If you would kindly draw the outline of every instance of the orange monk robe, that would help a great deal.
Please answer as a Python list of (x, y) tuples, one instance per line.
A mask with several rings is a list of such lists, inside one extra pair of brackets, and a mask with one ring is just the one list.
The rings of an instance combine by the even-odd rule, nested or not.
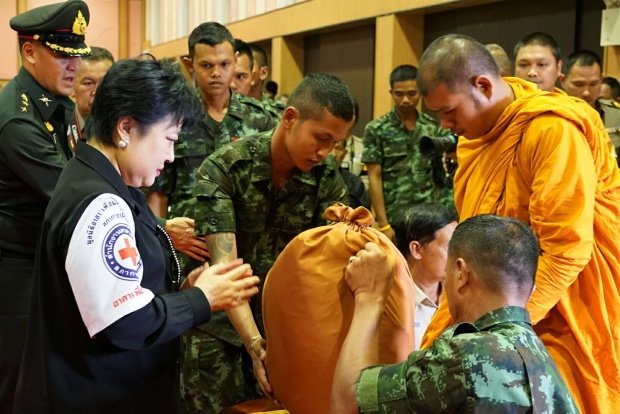
[[(620, 175), (609, 149), (609, 138), (598, 113), (582, 100), (553, 93), (540, 92), (531, 83), (514, 78), (505, 78), (514, 91), (516, 99), (502, 114), (493, 127), (485, 136), (472, 140), (460, 139), (457, 151), (459, 167), (454, 180), (455, 201), (461, 220), (479, 214), (488, 213), (519, 218), (530, 225), (540, 242), (541, 252), (536, 278), (536, 288), (528, 304), (535, 330), (542, 339), (559, 368), (583, 413), (614, 413), (620, 410), (620, 186)], [(452, 322), (445, 299), (426, 332), (422, 347), (429, 345)]]

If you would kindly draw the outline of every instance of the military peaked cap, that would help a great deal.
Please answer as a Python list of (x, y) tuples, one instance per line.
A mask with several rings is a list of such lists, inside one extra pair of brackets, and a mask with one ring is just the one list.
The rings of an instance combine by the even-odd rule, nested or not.
[(85, 43), (85, 35), (90, 16), (87, 4), (80, 0), (69, 0), (64, 2), (35, 8), (13, 17), (10, 21), (11, 28), (18, 32), (18, 38), (35, 40), (55, 52), (67, 56), (82, 56), (89, 55), (91, 51), (90, 47)]

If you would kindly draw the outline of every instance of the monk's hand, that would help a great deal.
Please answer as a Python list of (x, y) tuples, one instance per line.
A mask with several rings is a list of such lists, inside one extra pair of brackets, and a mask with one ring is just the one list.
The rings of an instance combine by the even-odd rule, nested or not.
[(210, 257), (208, 249), (203, 237), (196, 236), (194, 232), (195, 220), (185, 217), (177, 217), (177, 218), (166, 220), (165, 230), (169, 235), (175, 249), (181, 251), (191, 258), (200, 262), (203, 262)]
[(362, 300), (367, 298), (374, 301), (384, 301), (390, 291), (393, 281), (393, 267), (388, 257), (381, 247), (374, 243), (370, 242), (366, 244), (365, 249), (359, 251), (355, 256), (350, 258), (350, 263), (345, 269), (345, 279), (356, 300)]
[(267, 344), (266, 340), (259, 336), (253, 337), (247, 347), (248, 352), (252, 358), (254, 374), (260, 386), (263, 393), (270, 399), (279, 405), (273, 394), (273, 391), (269, 382), (264, 364), (267, 353)]

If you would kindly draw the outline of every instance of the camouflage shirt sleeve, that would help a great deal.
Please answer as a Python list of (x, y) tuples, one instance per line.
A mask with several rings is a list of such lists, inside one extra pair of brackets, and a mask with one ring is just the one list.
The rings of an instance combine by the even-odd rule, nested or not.
[(382, 140), (379, 131), (380, 130), (377, 126), (377, 120), (376, 120), (366, 124), (363, 140), (362, 163), (377, 163), (382, 164), (383, 162)]
[(233, 150), (228, 147), (222, 147), (222, 151), (218, 151), (204, 161), (199, 168), (197, 175), (197, 182), (194, 191), (194, 195), (196, 200), (194, 216), (195, 222), (195, 233), (202, 236), (222, 232), (236, 232), (235, 212), (232, 199), (234, 195), (234, 184), (227, 173), (226, 168), (220, 163), (221, 159), (217, 155), (227, 150)]
[(358, 379), (356, 391), (360, 412), (398, 413), (403, 412), (483, 412), (488, 414), (514, 412), (536, 412), (561, 413), (576, 413), (578, 410), (552, 359), (531, 327), (527, 310), (517, 307), (505, 307), (486, 313), (473, 324), (463, 323), (446, 329), (429, 349), (411, 353), (406, 361), (392, 365), (370, 367), (362, 371)]
[(374, 412), (387, 413), (420, 412), (465, 412), (463, 403), (467, 401), (467, 378), (463, 359), (457, 346), (449, 340), (452, 334), (447, 331), (436, 340), (430, 349), (418, 351), (411, 353), (406, 361), (392, 365), (370, 367), (362, 371), (357, 383), (357, 398), (361, 413), (370, 413)]

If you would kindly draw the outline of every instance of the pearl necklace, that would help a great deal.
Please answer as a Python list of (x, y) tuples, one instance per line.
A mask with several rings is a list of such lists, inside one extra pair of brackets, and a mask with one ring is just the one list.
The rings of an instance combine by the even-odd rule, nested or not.
[(176, 280), (173, 279), (171, 282), (172, 282), (173, 286), (177, 286), (180, 282), (181, 278), (181, 271), (179, 261), (174, 247), (171, 239), (167, 232), (158, 224), (157, 225), (157, 229), (160, 230), (165, 237), (175, 262), (177, 271)]

